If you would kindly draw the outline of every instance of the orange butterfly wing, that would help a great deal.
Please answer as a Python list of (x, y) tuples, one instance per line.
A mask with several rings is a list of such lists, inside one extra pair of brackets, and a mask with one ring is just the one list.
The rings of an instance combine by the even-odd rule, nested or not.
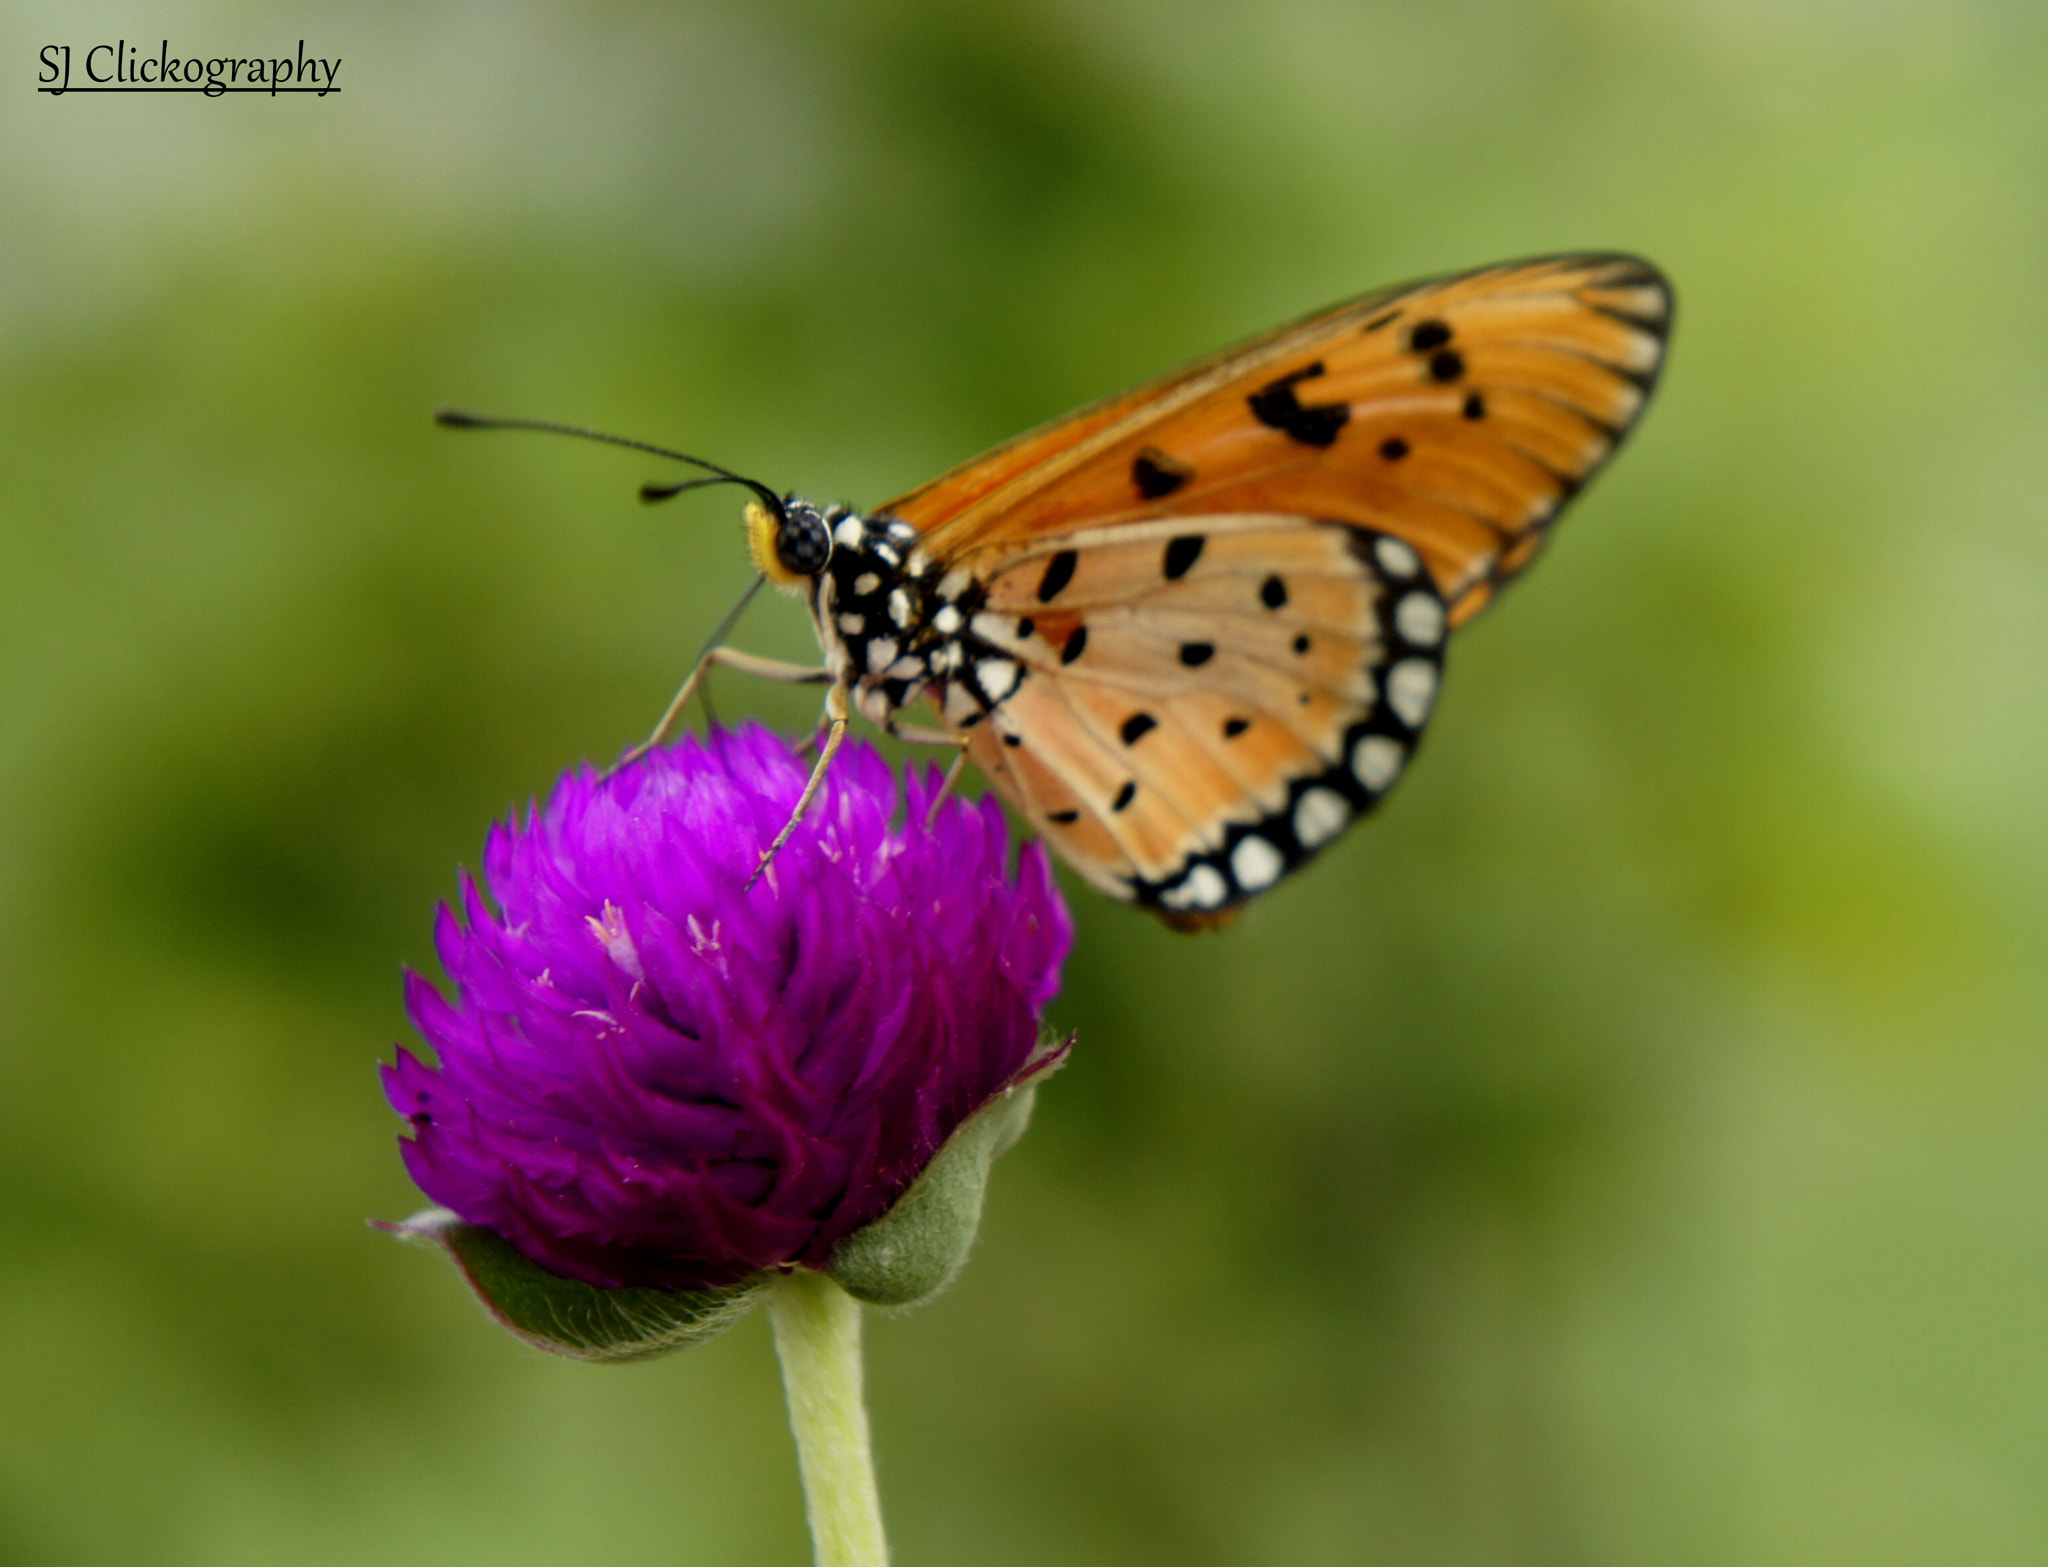
[(1096, 404), (990, 451), (882, 509), (922, 534), (914, 551), (945, 573), (941, 593), (973, 600), (971, 670), (944, 687), (942, 715), (992, 782), (1086, 880), (1181, 925), (1207, 926), (1290, 872), (1377, 805), (1411, 758), (1438, 692), (1444, 639), (1530, 562), (1562, 507), (1610, 455), (1643, 408), (1661, 366), (1673, 301), (1661, 275), (1630, 256), (1584, 255), (1510, 264), (1365, 296)]
[(931, 555), (987, 578), (1005, 553), (1048, 535), (1148, 518), (1224, 513), (1284, 513), (1369, 527), (1404, 539), (1419, 551), (1460, 626), (1533, 558), (1560, 509), (1611, 454), (1643, 408), (1661, 366), (1673, 306), (1669, 285), (1651, 265), (1626, 255), (1586, 254), (1513, 263), (1367, 295), (1085, 408), (985, 453), (881, 509), (918, 528)]
[(1201, 924), (1270, 886), (1375, 807), (1411, 756), (1438, 691), (1447, 616), (1416, 552), (1394, 538), (1282, 514), (1214, 514), (1084, 529), (1045, 542), (984, 583), (970, 634), (988, 653), (972, 669), (977, 683), (1014, 668), (1007, 695), (987, 711), (964, 681), (948, 684), (943, 712), (978, 766), (1083, 877), (1110, 895), (1145, 903), (1177, 923)]

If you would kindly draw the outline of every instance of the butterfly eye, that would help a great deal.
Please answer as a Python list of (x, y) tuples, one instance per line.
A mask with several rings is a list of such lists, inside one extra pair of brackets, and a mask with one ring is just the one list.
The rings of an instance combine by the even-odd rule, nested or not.
[(778, 563), (790, 574), (812, 577), (823, 571), (830, 557), (832, 546), (830, 534), (822, 517), (808, 506), (786, 505), (783, 517), (775, 535), (774, 548)]
[(774, 510), (757, 498), (746, 507), (745, 519), (750, 551), (758, 570), (779, 588), (797, 593), (824, 570), (832, 551), (832, 541), (825, 519), (813, 507), (794, 499), (781, 502)]

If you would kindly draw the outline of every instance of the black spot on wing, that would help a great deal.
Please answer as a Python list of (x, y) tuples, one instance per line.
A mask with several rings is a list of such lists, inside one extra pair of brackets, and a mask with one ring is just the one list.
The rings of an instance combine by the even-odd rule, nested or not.
[(1262, 423), (1281, 431), (1299, 443), (1319, 447), (1331, 446), (1350, 417), (1349, 404), (1302, 405), (1296, 391), (1297, 384), (1325, 374), (1324, 364), (1317, 362), (1281, 377), (1247, 398), (1253, 415)]
[(1464, 373), (1465, 365), (1461, 354), (1454, 350), (1444, 349), (1432, 355), (1429, 362), (1429, 373), (1432, 379), (1440, 383), (1447, 383), (1458, 380)]
[(1419, 323), (1411, 330), (1410, 345), (1414, 352), (1423, 353), (1440, 348), (1451, 341), (1452, 333), (1450, 327), (1440, 319), (1430, 319)]
[(1227, 739), (1232, 739), (1246, 732), (1251, 726), (1250, 720), (1240, 717), (1231, 717), (1225, 721), (1222, 727), (1223, 736)]
[(1260, 599), (1267, 608), (1277, 610), (1285, 606), (1289, 597), (1284, 581), (1278, 574), (1266, 578), (1260, 589)]
[(1029, 617), (1024, 617), (1018, 621), (1015, 634), (1017, 638), (1021, 640), (1030, 638), (1035, 632), (1035, 622)]
[(1060, 658), (1062, 665), (1071, 665), (1084, 653), (1088, 638), (1088, 629), (1085, 624), (1075, 628), (1066, 640), (1061, 650)]
[(1388, 461), (1397, 461), (1407, 456), (1410, 451), (1409, 443), (1403, 438), (1398, 436), (1390, 436), (1381, 442), (1379, 448), (1380, 455)]
[(1132, 471), (1133, 482), (1144, 499), (1157, 499), (1173, 493), (1194, 476), (1194, 468), (1155, 447), (1147, 447), (1133, 460)]
[(1135, 780), (1127, 780), (1121, 787), (1112, 802), (1111, 808), (1113, 812), (1120, 812), (1127, 808), (1135, 798), (1137, 787)]
[(1127, 746), (1132, 745), (1157, 726), (1157, 721), (1150, 713), (1138, 712), (1129, 716), (1120, 727), (1120, 737)]
[(1366, 322), (1361, 329), (1361, 335), (1368, 334), (1383, 328), (1398, 318), (1401, 313), (1398, 308), (1381, 314)]
[(1079, 820), (1080, 811), (1071, 809), (1048, 812), (1047, 820), (1057, 825), (1069, 825)]
[(1165, 549), (1163, 559), (1164, 576), (1169, 580), (1176, 580), (1186, 575), (1194, 566), (1202, 554), (1206, 541), (1204, 535), (1180, 535), (1170, 540)]
[(1043, 603), (1052, 601), (1071, 581), (1078, 563), (1077, 551), (1063, 550), (1056, 553), (1049, 559), (1037, 591), (1038, 600)]
[(1202, 666), (1211, 660), (1215, 652), (1214, 644), (1204, 642), (1188, 642), (1180, 645), (1178, 657), (1182, 665), (1190, 668)]
[(1475, 421), (1483, 418), (1487, 412), (1483, 396), (1475, 390), (1466, 397), (1462, 409), (1463, 417), (1468, 420)]

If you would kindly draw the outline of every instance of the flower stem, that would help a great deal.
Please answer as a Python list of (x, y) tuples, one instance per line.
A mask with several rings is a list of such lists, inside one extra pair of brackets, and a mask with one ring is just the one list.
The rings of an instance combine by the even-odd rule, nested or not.
[(859, 1304), (827, 1276), (799, 1268), (781, 1277), (770, 1290), (768, 1303), (796, 1443), (817, 1567), (887, 1567), (888, 1555), (881, 1522), (862, 1387)]

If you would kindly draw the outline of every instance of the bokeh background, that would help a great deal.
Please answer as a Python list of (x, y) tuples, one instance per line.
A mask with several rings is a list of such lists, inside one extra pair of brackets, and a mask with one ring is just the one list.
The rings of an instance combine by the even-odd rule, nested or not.
[[(567, 442), (434, 431), (437, 402), (586, 421), (690, 448), (814, 496), (874, 504), (1027, 424), (1310, 307), (1403, 277), (1562, 248), (1633, 248), (1675, 277), (1681, 322), (1658, 405), (1531, 578), (1460, 641), (1431, 741), (1392, 808), (1222, 937), (1187, 939), (1076, 890), (1080, 942), (1056, 1016), (1082, 1039), (996, 1183), (976, 1262), (945, 1299), (869, 1333), (883, 1491), (901, 1564), (2020, 1564), (2048, 1556), (2048, 201), (2048, 11), (1994, 0), (981, 0), (68, 5), (26, 0), (0, 22), (0, 1074), (0, 1559), (11, 1564), (785, 1564), (808, 1556), (765, 1322), (653, 1366), (596, 1369), (540, 1358), (491, 1330), (440, 1264), (362, 1227), (414, 1207), (372, 1068), (406, 1032), (397, 979), (493, 817), (642, 733), (747, 571), (729, 496), (642, 509), (633, 489), (662, 465)], [(36, 96), (40, 46), (167, 38), (184, 52), (341, 55), (336, 98)], [(744, 645), (800, 657), (809, 633), (789, 603), (750, 615)], [(725, 680), (724, 706), (797, 726), (814, 698)]]

